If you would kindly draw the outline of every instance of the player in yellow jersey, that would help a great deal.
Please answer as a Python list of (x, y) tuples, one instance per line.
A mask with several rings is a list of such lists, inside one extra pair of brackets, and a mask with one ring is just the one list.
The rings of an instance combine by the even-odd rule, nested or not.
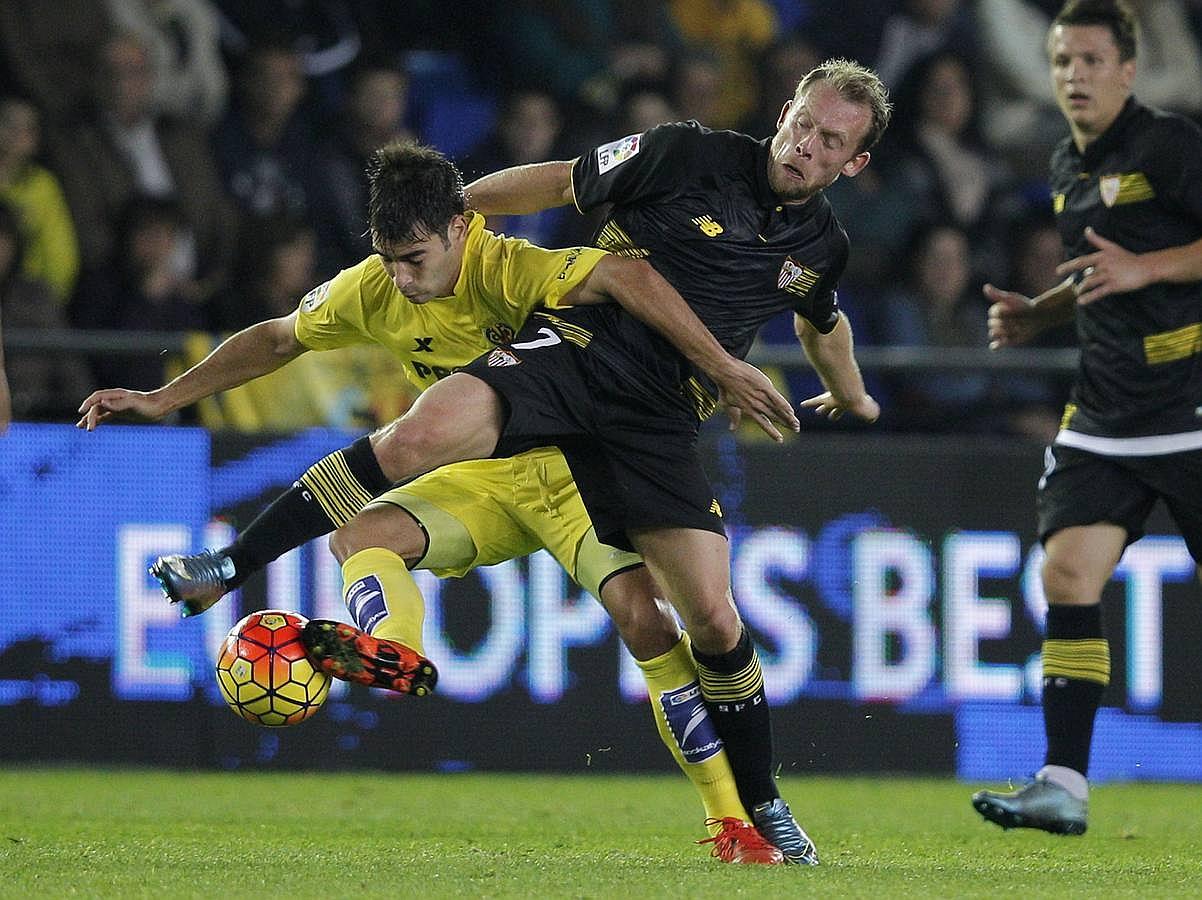
[[(707, 723), (691, 649), (638, 556), (599, 542), (559, 449), (535, 447), (510, 459), (472, 461), (446, 467), (391, 490), (365, 439), (316, 463), (229, 546), (218, 552), (161, 559), (153, 568), (169, 596), (189, 615), (202, 612), (253, 572), (292, 547), (347, 523), (367, 505), (356, 521), (373, 532), (372, 548), (349, 554), (331, 544), (343, 565), (348, 609), (363, 632), (340, 674), (361, 682), (422, 695), (433, 688), (437, 673), (422, 652), (423, 600), (406, 566), (454, 576), (546, 547), (578, 583), (601, 600), (645, 675), (660, 736), (701, 795), (719, 857), (731, 861), (776, 863), (782, 858), (747, 822), (722, 744)], [(197, 400), (274, 370), (301, 353), (375, 341), (403, 359), (407, 376), (419, 390), (514, 336), (529, 312), (539, 307), (627, 300), (633, 291), (652, 296), (664, 312), (660, 323), (670, 335), (684, 302), (648, 266), (587, 247), (550, 251), (488, 232), (482, 217), (465, 212), (461, 179), (451, 164), (432, 150), (400, 143), (377, 152), (370, 170), (373, 222), (383, 220), (394, 230), (381, 248), (404, 244), (400, 259), (377, 253), (306, 295), (292, 315), (258, 324), (228, 339), (206, 359), (167, 385), (148, 394), (113, 388), (96, 392), (81, 404), (81, 426), (90, 429), (116, 413), (158, 419)], [(791, 417), (789, 405), (753, 367), (730, 358), (720, 378), (729, 401), (761, 422)], [(371, 574), (398, 557), (405, 562), (382, 580)]]

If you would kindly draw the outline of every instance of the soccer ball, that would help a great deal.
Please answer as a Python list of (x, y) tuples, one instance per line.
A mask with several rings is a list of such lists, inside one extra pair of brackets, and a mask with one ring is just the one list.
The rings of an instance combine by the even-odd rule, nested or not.
[(272, 727), (291, 725), (304, 721), (319, 709), (328, 695), (331, 678), (308, 661), (301, 639), (301, 630), (307, 620), (298, 614), (279, 610), (264, 610), (248, 615), (235, 625), (224, 640), (217, 657), (216, 674), (221, 696), (235, 713), (252, 723)]

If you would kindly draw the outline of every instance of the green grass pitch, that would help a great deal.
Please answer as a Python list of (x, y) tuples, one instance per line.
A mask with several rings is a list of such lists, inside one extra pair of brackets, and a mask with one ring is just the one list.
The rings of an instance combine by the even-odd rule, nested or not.
[(1198, 897), (1202, 890), (1202, 786), (1104, 784), (1093, 791), (1090, 832), (1080, 839), (1001, 829), (981, 821), (967, 802), (973, 787), (947, 780), (892, 777), (784, 779), (781, 791), (819, 845), (823, 864), (816, 868), (723, 865), (692, 841), (704, 835), (694, 794), (682, 777), (224, 773), (10, 767), (0, 771), (0, 897), (356, 897), (703, 898), (792, 896), (889, 898), (908, 897)]

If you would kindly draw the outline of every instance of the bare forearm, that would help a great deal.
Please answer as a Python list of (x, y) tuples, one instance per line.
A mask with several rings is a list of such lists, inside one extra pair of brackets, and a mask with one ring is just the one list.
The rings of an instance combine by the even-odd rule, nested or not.
[(795, 331), (807, 358), (813, 366), (827, 390), (838, 400), (849, 405), (854, 403), (866, 393), (864, 382), (853, 352), (853, 339), (850, 326), (845, 316), (840, 312), (838, 322), (832, 331), (824, 335), (803, 320), (795, 319)]
[(477, 179), (465, 188), (468, 206), (485, 215), (514, 215), (527, 214), (572, 203), (571, 175), (572, 161), (553, 161), (508, 168)]
[(718, 381), (735, 361), (678, 293), (655, 269), (645, 262), (636, 263), (615, 257), (607, 257), (596, 269), (603, 279), (604, 290), (628, 312), (664, 336), (691, 362), (700, 370)]
[(272, 320), (251, 326), (229, 337), (200, 362), (164, 386), (153, 392), (164, 405), (164, 414), (180, 409), (216, 393), (233, 388), (276, 370), (306, 350), (293, 336), (290, 341), (285, 327), (279, 324), (284, 320)]
[(1141, 254), (1140, 259), (1148, 268), (1150, 282), (1188, 283), (1202, 281), (1202, 239), (1189, 244)]

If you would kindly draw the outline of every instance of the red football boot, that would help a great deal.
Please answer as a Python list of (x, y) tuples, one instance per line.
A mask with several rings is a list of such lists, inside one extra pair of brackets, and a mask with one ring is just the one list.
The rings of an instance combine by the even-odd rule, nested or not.
[(437, 681), (437, 670), (431, 661), (402, 643), (374, 636), (351, 625), (331, 620), (311, 619), (303, 628), (301, 638), (308, 656), (323, 671), (335, 678), (372, 687), (382, 688), (416, 696), (427, 696), (434, 688)]
[(752, 864), (781, 864), (785, 861), (780, 850), (765, 839), (753, 825), (734, 817), (726, 817), (718, 819), (707, 819), (705, 825), (710, 826), (717, 825), (720, 829), (716, 835), (696, 842), (700, 844), (713, 843), (711, 855), (729, 863)]

